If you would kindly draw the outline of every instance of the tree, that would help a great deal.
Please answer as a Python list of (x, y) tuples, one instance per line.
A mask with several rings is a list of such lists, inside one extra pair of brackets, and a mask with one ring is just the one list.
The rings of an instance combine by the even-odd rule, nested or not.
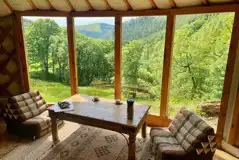
[(55, 75), (58, 80), (58, 81), (63, 82), (69, 84), (70, 81), (69, 76), (69, 69), (68, 60), (69, 62), (68, 53), (68, 48), (66, 34), (66, 29), (65, 29), (62, 28), (58, 34), (54, 35), (51, 36), (50, 39), (51, 44), (49, 48), (49, 51), (50, 61), (52, 64), (52, 69), (53, 75)]
[(142, 46), (140, 42), (135, 40), (127, 44), (123, 49), (123, 78), (124, 84), (129, 85), (135, 87), (135, 89), (133, 89), (132, 97), (135, 98), (136, 96), (137, 89), (138, 85), (139, 72), (141, 53), (142, 55)]
[(51, 44), (50, 37), (57, 34), (59, 31), (60, 33), (60, 28), (55, 21), (48, 19), (39, 19), (32, 23), (31, 23), (27, 29), (26, 36), (26, 42), (27, 50), (29, 57), (30, 65), (33, 64), (37, 64), (40, 66), (37, 68), (41, 68), (41, 72), (45, 72), (44, 73), (46, 79), (49, 75), (49, 48)]

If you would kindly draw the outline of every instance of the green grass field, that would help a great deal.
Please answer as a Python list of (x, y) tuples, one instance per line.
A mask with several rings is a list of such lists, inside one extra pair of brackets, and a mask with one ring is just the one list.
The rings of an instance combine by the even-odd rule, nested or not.
[[(49, 103), (54, 102), (61, 101), (71, 96), (71, 93), (70, 86), (61, 83), (44, 81), (36, 79), (31, 79), (31, 90), (37, 90), (41, 93), (45, 100)], [(79, 87), (79, 94), (84, 95), (94, 96), (98, 96), (104, 98), (108, 98), (113, 99), (114, 97), (114, 89), (112, 88), (106, 88), (94, 87), (91, 86), (87, 87)], [(179, 102), (179, 101), (175, 102), (171, 101), (169, 104), (169, 116), (174, 116), (177, 112), (182, 106), (187, 106), (187, 108), (193, 111), (196, 111), (196, 105), (201, 102), (197, 101), (183, 101)], [(151, 105), (150, 113), (152, 114), (159, 115), (160, 110), (159, 105), (160, 107), (160, 100), (145, 100), (135, 99), (136, 103), (144, 104), (148, 104)], [(129, 97), (123, 97), (123, 100), (125, 100)]]

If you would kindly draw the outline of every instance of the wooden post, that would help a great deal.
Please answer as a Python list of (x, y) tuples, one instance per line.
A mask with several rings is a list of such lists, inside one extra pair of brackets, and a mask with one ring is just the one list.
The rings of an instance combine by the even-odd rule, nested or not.
[(115, 99), (121, 99), (121, 68), (122, 46), (122, 17), (120, 16), (116, 16), (115, 19)]
[(166, 33), (165, 43), (164, 56), (163, 68), (162, 83), (160, 107), (160, 116), (165, 117), (169, 116), (168, 115), (168, 103), (169, 97), (170, 83), (171, 69), (172, 65), (173, 47), (174, 36), (175, 22), (175, 15), (168, 14), (170, 15), (167, 16)]
[(69, 62), (70, 72), (70, 76), (71, 90), (71, 94), (74, 95), (78, 93), (78, 83), (77, 70), (76, 57), (75, 40), (75, 35), (74, 18), (71, 16), (67, 16), (67, 28), (68, 44)]
[(28, 92), (30, 91), (29, 74), (28, 69), (27, 56), (25, 50), (25, 44), (23, 32), (22, 18), (19, 14), (15, 14), (15, 24), (14, 26), (16, 42), (16, 50), (18, 54), (18, 63), (20, 75), (21, 81), (22, 91), (23, 93)]
[(232, 33), (230, 45), (228, 57), (226, 70), (224, 83), (222, 96), (221, 103), (220, 111), (219, 115), (217, 131), (217, 143), (218, 147), (221, 147), (221, 143), (223, 138), (223, 134), (225, 123), (227, 110), (229, 105), (228, 106), (230, 96), (231, 88), (233, 77), (235, 63), (236, 59), (236, 55), (238, 47), (239, 37), (239, 32), (238, 28), (239, 24), (239, 12), (236, 12), (235, 15), (234, 22), (232, 30)]
[(233, 112), (232, 123), (231, 127), (230, 132), (228, 143), (232, 145), (234, 145), (236, 140), (236, 137), (239, 132), (239, 87), (238, 85), (237, 96), (235, 103), (234, 110)]

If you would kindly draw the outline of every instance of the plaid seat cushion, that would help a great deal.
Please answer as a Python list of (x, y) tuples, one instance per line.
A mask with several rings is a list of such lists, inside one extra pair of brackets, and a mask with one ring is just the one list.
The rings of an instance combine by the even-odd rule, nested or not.
[[(24, 137), (29, 137), (33, 138), (33, 137), (37, 138), (42, 136), (50, 132), (51, 130), (51, 120), (49, 116), (48, 115), (48, 111), (45, 111), (39, 115), (29, 119), (23, 122), (13, 122), (9, 124), (8, 125), (8, 131), (17, 135)], [(61, 120), (57, 120), (57, 123), (58, 127), (62, 126), (64, 122)]]
[(172, 134), (177, 140), (180, 145), (188, 152), (189, 152), (201, 146), (201, 142), (205, 142), (204, 141), (208, 142), (208, 135), (215, 135), (213, 128), (209, 126), (206, 122), (194, 113), (190, 111), (183, 108), (182, 108), (178, 114), (177, 114), (172, 122), (169, 127), (169, 130)]
[(150, 136), (152, 143), (151, 147), (154, 154), (156, 155), (157, 159), (166, 159), (170, 160), (172, 159), (176, 159), (182, 156), (185, 156), (186, 154), (185, 150), (182, 147), (177, 141), (176, 139), (167, 128), (152, 128), (150, 132)]
[(22, 125), (32, 127), (30, 126), (34, 126), (39, 132), (48, 128), (51, 127), (51, 120), (49, 116), (48, 115), (48, 111), (47, 111), (43, 112), (43, 113), (39, 115), (29, 119), (23, 122), (22, 121)]
[(25, 93), (17, 96), (10, 97), (3, 113), (5, 118), (5, 119), (14, 120), (22, 122), (38, 115), (45, 111), (47, 109), (47, 105), (45, 101), (37, 90), (32, 92)]
[(197, 158), (206, 160), (208, 159), (212, 159), (214, 153), (216, 149), (215, 134), (213, 128), (209, 126), (206, 122), (194, 113), (183, 108), (182, 108), (178, 114), (177, 114), (168, 128), (152, 128), (150, 132), (151, 142), (152, 151), (153, 151), (157, 158), (156, 159), (163, 160), (167, 160), (186, 159), (184, 160)]

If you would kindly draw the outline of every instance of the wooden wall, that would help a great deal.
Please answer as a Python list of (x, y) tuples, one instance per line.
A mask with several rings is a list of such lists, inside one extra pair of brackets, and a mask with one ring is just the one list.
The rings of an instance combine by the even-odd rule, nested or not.
[[(8, 97), (15, 95), (16, 95), (22, 92), (19, 73), (18, 60), (18, 55), (16, 51), (14, 25), (14, 16), (9, 16), (5, 17), (0, 17), (0, 108), (2, 104)], [(1, 116), (1, 112), (0, 110), (0, 114)]]
[(235, 121), (234, 119), (235, 127), (235, 134), (234, 132), (235, 139), (233, 143), (235, 144), (233, 145), (239, 148), (239, 84), (238, 87), (237, 98), (235, 107), (236, 107), (234, 110), (234, 115)]

